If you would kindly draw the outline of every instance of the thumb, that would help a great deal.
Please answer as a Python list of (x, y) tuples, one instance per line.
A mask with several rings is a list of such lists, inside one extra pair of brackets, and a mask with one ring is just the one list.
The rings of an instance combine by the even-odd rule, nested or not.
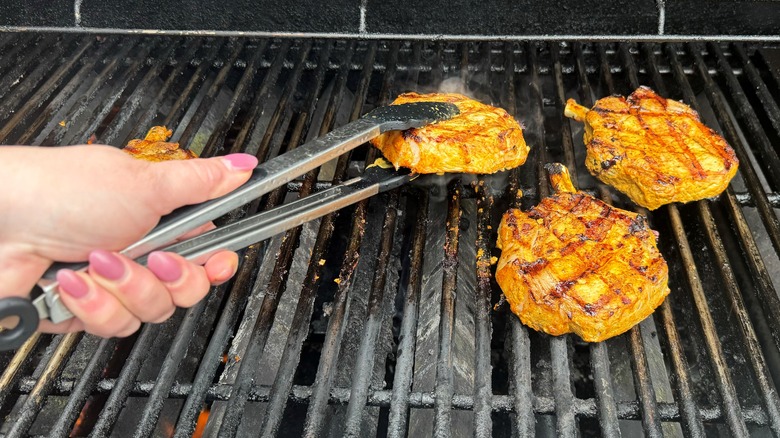
[(220, 157), (151, 163), (147, 167), (150, 174), (146, 181), (153, 186), (150, 192), (154, 194), (153, 202), (162, 215), (182, 206), (199, 203), (222, 196), (237, 188), (248, 180), (258, 163), (257, 157), (248, 154), (238, 153)]

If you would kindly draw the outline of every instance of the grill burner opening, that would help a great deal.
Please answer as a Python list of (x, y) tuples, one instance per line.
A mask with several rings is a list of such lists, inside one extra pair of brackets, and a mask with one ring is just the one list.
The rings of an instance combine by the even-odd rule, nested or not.
[[(777, 46), (739, 43), (434, 42), (90, 36), (23, 33), (0, 38), (0, 140), (5, 144), (65, 145), (95, 141), (120, 146), (160, 123), (174, 130), (173, 140), (205, 156), (242, 151), (267, 159), (337, 127), (406, 91), (427, 92), (450, 86), (510, 112), (523, 124), (531, 152), (527, 164), (513, 171), (489, 176), (430, 176), (245, 249), (239, 274), (192, 309), (181, 310), (165, 324), (147, 325), (130, 338), (105, 340), (79, 334), (35, 336), (17, 352), (0, 354), (0, 434), (7, 436), (193, 436), (275, 435), (280, 436), (542, 436), (780, 435), (780, 297), (780, 220), (780, 162), (775, 144), (780, 144), (780, 53)], [(670, 268), (670, 297), (652, 316), (625, 334), (600, 344), (586, 344), (574, 336), (550, 337), (525, 328), (502, 302), (490, 265), (500, 215), (510, 207), (529, 208), (549, 192), (542, 165), (553, 160), (566, 163), (579, 187), (622, 208), (635, 208), (624, 197), (597, 182), (583, 167), (582, 126), (563, 117), (564, 102), (571, 97), (589, 107), (600, 96), (628, 93), (644, 84), (666, 97), (685, 100), (736, 149), (742, 166), (730, 189), (717, 199), (660, 208), (648, 216)], [(225, 223), (313, 192), (357, 174), (378, 155), (365, 146), (221, 219)]]

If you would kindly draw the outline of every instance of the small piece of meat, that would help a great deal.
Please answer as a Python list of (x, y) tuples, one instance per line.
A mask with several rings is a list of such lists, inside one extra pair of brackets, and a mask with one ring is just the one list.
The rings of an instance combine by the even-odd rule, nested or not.
[(488, 174), (521, 166), (526, 160), (529, 149), (524, 140), (521, 125), (503, 109), (483, 104), (459, 94), (433, 93), (429, 94), (406, 93), (399, 96), (392, 104), (399, 104), (415, 102), (450, 102), (458, 107), (460, 114), (448, 120), (441, 121), (419, 128), (384, 133), (371, 141), (396, 168), (403, 167), (410, 168), (413, 172), (423, 174), (453, 172)]
[(575, 191), (565, 166), (556, 163), (547, 166), (556, 193), (544, 199), (527, 213), (517, 209), (511, 209), (503, 216), (498, 232), (497, 247), (502, 250), (496, 273), (496, 279), (515, 314), (529, 327), (553, 335), (574, 332), (587, 342), (598, 342), (623, 333), (652, 313), (668, 295), (668, 267), (657, 247), (656, 236), (642, 216), (609, 205), (582, 192)]
[(143, 140), (137, 139), (131, 140), (123, 150), (134, 157), (143, 160), (155, 162), (171, 160), (179, 160), (197, 158), (196, 154), (188, 150), (180, 148), (178, 143), (170, 143), (165, 141), (172, 135), (172, 131), (163, 126), (155, 126), (150, 129)]
[(651, 210), (672, 202), (687, 202), (713, 197), (724, 191), (735, 174), (739, 164), (734, 151), (721, 136), (703, 124), (695, 111), (683, 103), (663, 98), (647, 87), (640, 87), (627, 98), (616, 96), (600, 99), (590, 111), (569, 98), (565, 110), (566, 116), (585, 123), (584, 141), (587, 147), (586, 166), (594, 176), (624, 193), (634, 202)]

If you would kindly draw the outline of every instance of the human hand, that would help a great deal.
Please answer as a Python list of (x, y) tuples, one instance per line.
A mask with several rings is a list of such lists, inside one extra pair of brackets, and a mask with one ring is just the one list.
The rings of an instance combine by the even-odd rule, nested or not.
[[(245, 154), (235, 154), (224, 157), (152, 163), (135, 159), (113, 147), (91, 145), (56, 148), (0, 147), (0, 180), (5, 188), (0, 193), (0, 287), (0, 297), (26, 296), (53, 261), (74, 262), (90, 260), (87, 272), (61, 270), (57, 276), (62, 301), (74, 315), (74, 319), (57, 324), (44, 319), (39, 328), (43, 332), (59, 333), (83, 330), (103, 337), (126, 336), (136, 331), (142, 322), (161, 322), (172, 316), (176, 306), (190, 307), (202, 299), (211, 285), (227, 281), (236, 271), (239, 259), (235, 253), (227, 251), (216, 253), (202, 266), (187, 261), (175, 254), (158, 252), (150, 253), (146, 268), (117, 253), (149, 232), (162, 216), (181, 206), (199, 203), (224, 195), (244, 183), (257, 163), (256, 157)], [(214, 227), (212, 223), (187, 234), (193, 236)]]

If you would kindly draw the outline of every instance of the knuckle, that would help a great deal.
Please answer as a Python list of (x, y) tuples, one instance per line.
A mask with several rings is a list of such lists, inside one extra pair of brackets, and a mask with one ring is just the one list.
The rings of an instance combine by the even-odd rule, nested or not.
[(207, 188), (217, 187), (223, 178), (223, 174), (216, 163), (205, 161), (200, 161), (197, 166), (194, 166), (194, 176), (203, 187), (209, 187)]
[(118, 331), (114, 336), (121, 338), (127, 337), (131, 335), (139, 330), (141, 326), (141, 321), (135, 318), (128, 322), (126, 327)]
[(119, 312), (100, 312), (96, 313), (90, 314), (89, 318), (83, 320), (86, 326), (91, 329), (90, 332), (98, 335), (97, 331), (104, 332), (109, 332), (116, 327), (116, 321), (121, 319), (121, 315), (118, 315)]
[(106, 309), (101, 312), (89, 313), (87, 318), (81, 318), (84, 324), (86, 332), (105, 338), (117, 336), (121, 332), (134, 320), (138, 321), (127, 311), (120, 308)]
[(115, 336), (116, 330), (111, 327), (92, 322), (85, 322), (85, 331), (96, 336), (104, 338), (109, 338)]
[(166, 308), (161, 309), (156, 315), (143, 321), (158, 324), (164, 322), (170, 318), (175, 312), (176, 308), (171, 304), (170, 306), (166, 306)]
[(187, 308), (192, 307), (203, 299), (207, 294), (209, 289), (209, 285), (205, 283), (205, 285), (188, 289), (187, 288), (186, 292), (180, 293), (174, 295), (174, 302), (178, 307)]

